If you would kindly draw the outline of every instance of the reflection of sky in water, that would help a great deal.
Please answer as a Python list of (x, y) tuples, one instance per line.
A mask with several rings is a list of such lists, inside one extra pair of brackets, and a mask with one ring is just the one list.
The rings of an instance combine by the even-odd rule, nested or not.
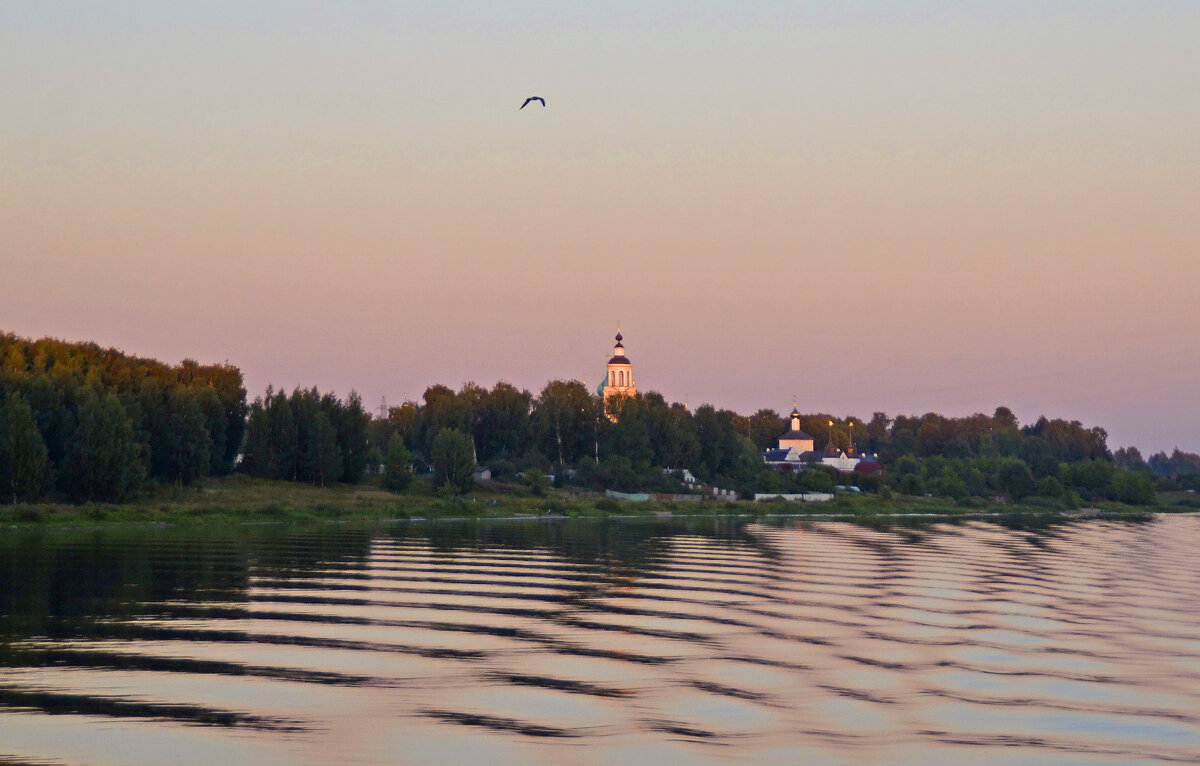
[[(1045, 546), (1027, 534), (985, 524), (934, 527), (906, 537), (839, 523), (806, 523), (804, 535), (770, 527), (545, 524), (417, 528), (242, 531), (202, 543), (195, 555), (180, 559), (180, 546), (193, 544), (186, 530), (139, 532), (81, 541), (65, 534), (31, 546), (0, 535), (0, 569), (19, 578), (0, 597), (0, 618), (13, 638), (0, 684), (0, 760), (135, 763), (523, 763), (570, 764), (770, 763), (1098, 763), (1200, 758), (1200, 617), (1188, 606), (1200, 600), (1200, 518), (1170, 518), (1146, 525), (1080, 524), (1057, 529)], [(114, 577), (111, 587), (94, 574), (88, 590), (73, 590), (81, 547)]]
[(942, 706), (932, 711), (940, 726), (964, 733), (1021, 738), (1048, 738), (1081, 735), (1080, 740), (1101, 747), (1107, 747), (1122, 741), (1127, 744), (1153, 744), (1164, 747), (1200, 748), (1200, 731), (1195, 726), (1174, 721), (1127, 716), (1039, 709), (1021, 710), (994, 710), (985, 705), (956, 704)]

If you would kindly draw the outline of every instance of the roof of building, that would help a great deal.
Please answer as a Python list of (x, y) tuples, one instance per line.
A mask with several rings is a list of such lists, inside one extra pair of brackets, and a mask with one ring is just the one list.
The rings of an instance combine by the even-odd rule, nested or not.
[[(799, 452), (792, 448), (782, 448), (778, 449), (769, 449), (763, 452), (763, 458), (765, 463), (781, 463), (810, 462), (814, 457), (814, 452), (810, 451)], [(794, 458), (790, 460), (787, 457), (789, 453), (795, 454)]]
[(843, 454), (831, 440), (825, 447), (823, 452), (826, 457), (836, 457)]
[(779, 437), (782, 440), (803, 440), (812, 441), (813, 437), (798, 429), (793, 430), (789, 430)]
[(623, 364), (627, 365), (631, 364), (629, 358), (625, 356), (615, 355), (608, 362), (609, 365), (618, 364)]

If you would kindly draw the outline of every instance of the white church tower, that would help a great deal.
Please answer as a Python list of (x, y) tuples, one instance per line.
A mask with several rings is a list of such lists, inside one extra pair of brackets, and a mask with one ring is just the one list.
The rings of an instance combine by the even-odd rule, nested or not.
[(630, 361), (625, 353), (625, 349), (622, 343), (623, 337), (618, 327), (613, 353), (607, 365), (607, 378), (602, 387), (602, 394), (605, 401), (615, 395), (632, 396), (637, 394)]

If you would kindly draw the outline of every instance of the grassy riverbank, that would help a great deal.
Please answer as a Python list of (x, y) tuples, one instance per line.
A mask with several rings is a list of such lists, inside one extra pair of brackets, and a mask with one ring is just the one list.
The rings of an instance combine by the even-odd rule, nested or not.
[[(497, 518), (555, 515), (582, 517), (728, 514), (761, 515), (782, 514), (809, 515), (850, 514), (857, 517), (923, 516), (971, 517), (1000, 514), (1060, 517), (1065, 509), (1033, 498), (1027, 503), (1011, 505), (976, 499), (959, 503), (941, 498), (844, 494), (831, 503), (748, 502), (706, 501), (699, 503), (620, 503), (595, 495), (552, 490), (545, 497), (537, 497), (521, 486), (490, 484), (462, 497), (438, 497), (419, 480), (410, 491), (398, 495), (384, 490), (376, 483), (319, 488), (297, 483), (260, 480), (241, 476), (210, 479), (185, 489), (160, 485), (130, 503), (73, 505), (52, 503), (0, 506), (0, 526), (88, 526), (114, 524), (213, 524), (276, 521), (425, 519), (464, 517)], [(1151, 512), (1200, 510), (1200, 497), (1179, 493), (1163, 493), (1156, 505), (1136, 507), (1107, 502), (1097, 505), (1107, 516), (1134, 517)]]

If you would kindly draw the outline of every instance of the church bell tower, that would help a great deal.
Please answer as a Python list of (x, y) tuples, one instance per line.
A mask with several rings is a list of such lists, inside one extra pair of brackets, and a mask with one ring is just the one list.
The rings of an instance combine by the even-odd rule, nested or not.
[(618, 327), (612, 356), (607, 364), (607, 377), (602, 391), (605, 402), (613, 395), (633, 396), (637, 393), (632, 373), (632, 366), (622, 343), (623, 337)]

